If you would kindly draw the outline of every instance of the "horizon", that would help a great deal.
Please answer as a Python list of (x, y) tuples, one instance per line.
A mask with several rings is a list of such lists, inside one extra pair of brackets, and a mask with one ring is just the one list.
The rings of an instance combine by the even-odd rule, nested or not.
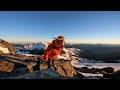
[[(37, 42), (32, 42), (31, 40), (30, 42), (9, 42), (8, 40), (7, 42), (11, 43), (11, 44), (31, 44), (33, 43), (36, 44), (40, 42), (45, 42), (45, 43), (52, 43), (48, 41), (37, 41)], [(65, 43), (65, 44), (101, 44), (101, 45), (104, 44), (104, 45), (110, 44), (110, 45), (120, 45), (120, 44), (116, 44), (116, 43)], [(6, 41), (6, 40), (5, 40)]]
[[(51, 43), (53, 39), (52, 37), (51, 40), (47, 41), (48, 40), (21, 40), (17, 41), (6, 39), (2, 39), (10, 43), (20, 44), (24, 44), (29, 43), (27, 44), (32, 43), (39, 43), (40, 42)], [(66, 42), (66, 44), (114, 44), (115, 45), (120, 44), (120, 43), (116, 43), (116, 42), (111, 43), (105, 42), (107, 43), (103, 42), (105, 43), (101, 42), (103, 43), (99, 42), (76, 42), (78, 43), (74, 42)], [(65, 41), (66, 41), (66, 40), (65, 39)]]
[(83, 44), (81, 43), (88, 44), (120, 44), (120, 25), (119, 27), (120, 21), (120, 11), (0, 11), (0, 29), (1, 31), (0, 38), (11, 43), (29, 43), (46, 42), (50, 43), (53, 39), (53, 38), (61, 35), (65, 36), (65, 41), (66, 43), (75, 44)]

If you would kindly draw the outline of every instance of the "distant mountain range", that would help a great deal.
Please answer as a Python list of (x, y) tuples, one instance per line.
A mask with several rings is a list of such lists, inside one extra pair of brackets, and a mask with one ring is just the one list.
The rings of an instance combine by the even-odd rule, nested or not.
[[(120, 61), (120, 45), (106, 44), (65, 44), (65, 48), (61, 51), (60, 55), (58, 55), (59, 58), (64, 59), (80, 60), (80, 58), (85, 58), (91, 60), (101, 61), (110, 62), (118, 62), (119, 59)], [(39, 43), (23, 44), (11, 44), (6, 41), (5, 41), (1, 39), (0, 40), (0, 54), (31, 54), (38, 55), (36, 54), (43, 55), (44, 51), (47, 47), (49, 44), (50, 43), (39, 42)]]
[(28, 50), (38, 49), (42, 49), (40, 48), (45, 49), (46, 49), (48, 45), (48, 43), (47, 43), (40, 42), (36, 44), (32, 43), (34, 44), (28, 44), (24, 45), (24, 48)]

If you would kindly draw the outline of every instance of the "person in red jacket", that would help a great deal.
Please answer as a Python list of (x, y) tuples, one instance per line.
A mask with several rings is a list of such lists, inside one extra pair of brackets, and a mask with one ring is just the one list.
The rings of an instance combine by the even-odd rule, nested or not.
[(65, 37), (63, 36), (59, 36), (53, 40), (51, 44), (50, 43), (44, 53), (44, 57), (43, 57), (45, 62), (49, 63), (48, 64), (48, 68), (52, 68), (53, 66), (54, 61), (58, 54), (60, 53), (64, 46), (65, 42), (64, 38), (65, 40)]

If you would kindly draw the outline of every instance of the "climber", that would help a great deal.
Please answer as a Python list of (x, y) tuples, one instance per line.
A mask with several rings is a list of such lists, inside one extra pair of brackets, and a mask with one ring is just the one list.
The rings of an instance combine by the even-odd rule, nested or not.
[(54, 60), (56, 59), (58, 54), (60, 53), (64, 46), (65, 42), (65, 37), (63, 36), (58, 36), (56, 39), (55, 37), (51, 44), (49, 44), (46, 50), (45, 50), (43, 58), (46, 63), (47, 61), (48, 67), (49, 68), (53, 68)]

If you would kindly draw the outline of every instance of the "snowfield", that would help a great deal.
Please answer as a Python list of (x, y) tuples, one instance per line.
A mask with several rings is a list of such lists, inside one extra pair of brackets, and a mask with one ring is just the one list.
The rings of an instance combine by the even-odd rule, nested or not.
[(115, 71), (120, 70), (120, 63), (91, 63), (93, 62), (89, 63), (91, 62), (87, 63), (82, 63), (76, 60), (72, 60), (71, 62), (72, 66), (79, 68), (82, 67), (95, 68), (99, 68), (99, 69), (107, 67), (113, 67)]
[(78, 53), (82, 51), (82, 50), (75, 48), (63, 48), (63, 52), (64, 51), (67, 53), (62, 55), (63, 56), (59, 55), (58, 54), (58, 59), (73, 60), (75, 59), (76, 61), (76, 59), (79, 60), (79, 56), (76, 54)]
[[(72, 60), (71, 62), (72, 66), (79, 68), (84, 67), (93, 68), (97, 68), (101, 69), (106, 67), (110, 67), (114, 68), (114, 71), (116, 71), (120, 70), (120, 63), (93, 63), (89, 61), (90, 62), (81, 62), (77, 60)], [(87, 73), (79, 72), (87, 78), (84, 79), (99, 79), (103, 77), (103, 74), (97, 74)], [(84, 60), (84, 59), (83, 58), (83, 60)], [(85, 60), (86, 60), (86, 59), (85, 58)]]

